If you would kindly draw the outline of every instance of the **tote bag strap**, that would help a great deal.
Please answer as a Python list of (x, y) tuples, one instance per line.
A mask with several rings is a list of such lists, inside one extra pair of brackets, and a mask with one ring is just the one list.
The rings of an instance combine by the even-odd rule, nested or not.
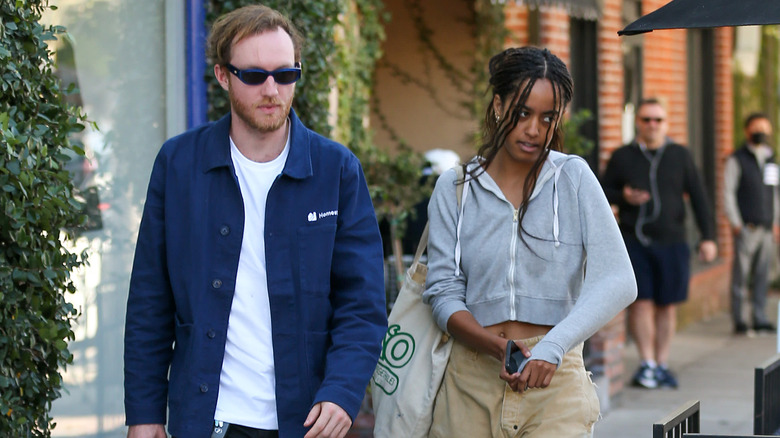
[[(470, 182), (466, 182), (463, 184), (456, 184), (456, 194), (458, 203), (459, 211), (458, 221), (456, 234), (457, 238), (456, 247), (456, 268), (459, 273), (460, 251), (460, 241), (459, 237), (460, 233), (460, 221), (463, 211), (462, 203), (464, 190), (464, 186)], [(426, 223), (416, 250), (412, 264), (412, 266), (418, 263), (427, 246), (429, 230), (429, 222)], [(464, 165), (459, 165), (455, 167), (458, 180), (463, 179), (465, 174)]]

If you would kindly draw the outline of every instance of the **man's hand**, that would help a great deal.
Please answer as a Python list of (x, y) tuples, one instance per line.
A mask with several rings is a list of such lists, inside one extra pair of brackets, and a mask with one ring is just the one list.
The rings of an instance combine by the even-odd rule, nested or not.
[(304, 438), (343, 438), (347, 433), (352, 425), (352, 421), (348, 414), (337, 404), (330, 402), (320, 402), (312, 408), (304, 423), (304, 427), (312, 426)]
[(775, 243), (780, 243), (780, 226), (776, 225), (773, 225), (772, 229), (773, 233), (773, 236)]
[(160, 424), (142, 424), (140, 425), (131, 425), (128, 430), (127, 438), (167, 438), (167, 433), (165, 432), (164, 425)]
[(645, 203), (650, 200), (651, 197), (649, 192), (645, 190), (640, 189), (636, 189), (630, 186), (626, 185), (623, 189), (623, 197), (629, 204), (637, 206)]
[(699, 257), (701, 261), (708, 262), (712, 262), (717, 256), (717, 246), (715, 242), (711, 240), (705, 240), (700, 243), (699, 248)]

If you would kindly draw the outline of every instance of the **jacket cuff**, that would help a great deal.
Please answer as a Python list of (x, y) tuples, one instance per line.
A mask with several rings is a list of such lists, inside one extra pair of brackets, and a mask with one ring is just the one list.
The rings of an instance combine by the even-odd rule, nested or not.
[(131, 425), (146, 424), (159, 424), (166, 425), (166, 409), (164, 405), (162, 410), (148, 405), (140, 406), (134, 406), (126, 404), (125, 410), (126, 414), (126, 419), (125, 424), (129, 426)]
[(360, 399), (355, 398), (355, 395), (341, 388), (331, 386), (321, 388), (317, 393), (313, 402), (312, 403), (312, 407), (317, 404), (323, 402), (330, 402), (335, 404), (342, 408), (350, 417), (353, 422), (354, 423), (362, 403), (364, 394), (362, 394)]

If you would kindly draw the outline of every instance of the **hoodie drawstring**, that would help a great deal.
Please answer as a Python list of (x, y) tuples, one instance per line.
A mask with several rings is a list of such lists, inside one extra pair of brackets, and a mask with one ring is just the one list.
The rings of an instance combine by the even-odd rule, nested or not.
[(559, 222), (558, 207), (559, 203), (557, 185), (558, 180), (562, 170), (562, 166), (556, 166), (555, 163), (552, 163), (555, 168), (555, 172), (553, 180), (553, 233), (554, 245), (556, 248), (560, 246), (559, 235)]
[(459, 266), (461, 258), (461, 249), (460, 240), (462, 220), (463, 215), (465, 210), (464, 211), (465, 202), (468, 196), (469, 190), (470, 180), (467, 179), (463, 185), (463, 189), (462, 196), (460, 200), (460, 209), (457, 222), (456, 231), (456, 240), (454, 260), (455, 264), (455, 276), (459, 276), (461, 271), (460, 272)]

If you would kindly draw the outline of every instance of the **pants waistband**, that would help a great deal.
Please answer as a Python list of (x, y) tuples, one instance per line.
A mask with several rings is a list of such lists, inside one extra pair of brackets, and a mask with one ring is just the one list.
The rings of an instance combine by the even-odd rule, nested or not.
[(279, 436), (278, 430), (268, 430), (260, 429), (234, 424), (230, 424), (224, 437), (225, 438), (278, 438)]

